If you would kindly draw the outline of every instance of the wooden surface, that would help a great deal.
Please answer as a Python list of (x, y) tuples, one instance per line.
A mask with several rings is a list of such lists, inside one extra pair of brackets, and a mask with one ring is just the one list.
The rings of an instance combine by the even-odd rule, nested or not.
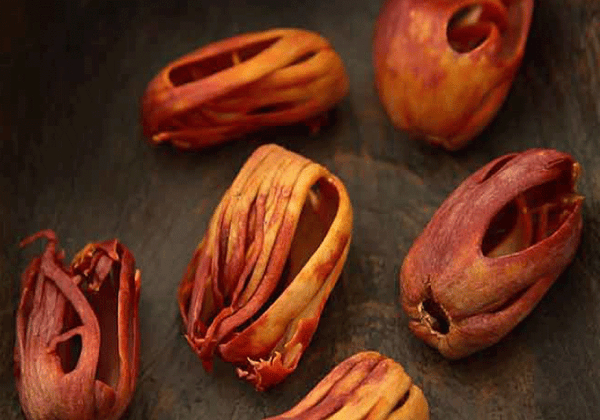
[[(117, 237), (132, 250), (142, 271), (141, 318), (142, 347), (139, 383), (126, 419), (258, 419), (288, 410), (336, 364), (360, 350), (375, 349), (400, 362), (428, 397), (432, 419), (600, 419), (600, 152), (600, 2), (593, 0), (548, 0), (537, 2), (525, 60), (503, 109), (487, 130), (466, 149), (452, 154), (412, 141), (389, 125), (373, 87), (371, 36), (380, 1), (237, 0), (156, 2), (79, 0), (39, 5), (34, 1), (3, 5), (0, 50), (0, 190), (3, 196), (0, 205), (0, 419), (22, 419), (11, 372), (18, 278), (28, 259), (40, 250), (38, 245), (21, 252), (16, 245), (24, 236), (45, 228), (55, 229), (69, 258), (88, 241)], [(341, 177), (349, 191), (355, 214), (353, 241), (343, 273), (327, 304), (318, 329), (296, 372), (274, 390), (261, 394), (235, 378), (232, 367), (218, 362), (213, 374), (206, 374), (183, 338), (174, 293), (192, 252), (202, 235), (213, 210), (244, 161), (258, 145), (274, 141), (323, 164)], [(466, 176), (496, 156), (533, 147), (551, 147), (572, 153), (584, 169), (579, 189), (585, 196), (583, 241), (574, 261), (528, 318), (496, 346), (459, 362), (449, 362), (411, 335), (398, 302), (397, 272), (409, 247), (442, 201)], [(289, 25), (319, 31), (330, 40), (346, 64), (352, 90), (334, 114), (333, 125), (312, 138), (301, 128), (271, 130), (201, 153), (180, 153), (167, 147), (152, 148), (143, 140), (139, 123), (139, 100), (152, 76), (173, 59), (204, 44), (239, 33)]]

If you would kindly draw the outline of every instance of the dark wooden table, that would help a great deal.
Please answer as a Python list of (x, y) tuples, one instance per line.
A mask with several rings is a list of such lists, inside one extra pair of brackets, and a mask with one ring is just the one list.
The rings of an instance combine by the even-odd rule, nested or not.
[[(22, 419), (12, 376), (12, 352), (18, 279), (28, 259), (39, 251), (39, 246), (20, 251), (17, 242), (38, 229), (53, 228), (70, 256), (89, 241), (118, 237), (132, 250), (142, 271), (141, 318), (141, 373), (127, 419), (258, 419), (289, 409), (339, 361), (363, 349), (375, 349), (399, 361), (423, 390), (429, 402), (432, 419), (600, 419), (600, 196), (600, 2), (595, 0), (548, 0), (537, 2), (525, 59), (504, 107), (488, 129), (466, 149), (452, 154), (412, 141), (390, 126), (373, 87), (371, 39), (380, 1), (229, 0), (152, 2), (146, 0), (113, 2), (93, 0), (45, 2), (34, 1), (2, 5), (0, 48), (0, 332), (0, 419)], [(183, 338), (175, 296), (176, 287), (217, 203), (246, 158), (258, 145), (274, 141), (327, 166), (345, 181), (354, 207), (355, 229), (347, 263), (326, 307), (318, 329), (296, 372), (277, 388), (261, 394), (236, 378), (230, 365), (217, 363), (213, 374), (207, 374)], [(551, 147), (572, 153), (584, 168), (579, 190), (585, 197), (583, 242), (572, 265), (557, 281), (531, 315), (498, 345), (458, 362), (449, 362), (410, 334), (398, 301), (397, 272), (408, 249), (442, 201), (465, 177), (496, 156), (533, 147)], [(320, 32), (329, 39), (344, 60), (351, 80), (351, 92), (336, 110), (333, 124), (312, 138), (301, 128), (271, 130), (200, 153), (180, 153), (167, 147), (151, 148), (142, 137), (139, 122), (139, 100), (152, 76), (171, 60), (206, 43), (239, 33), (287, 26), (302, 27)]]

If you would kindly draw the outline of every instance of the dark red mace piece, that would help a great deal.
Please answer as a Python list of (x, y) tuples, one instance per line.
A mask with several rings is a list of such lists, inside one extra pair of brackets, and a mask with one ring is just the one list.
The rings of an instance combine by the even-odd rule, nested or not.
[(68, 268), (63, 263), (64, 254), (57, 249), (57, 238), (52, 230), (44, 230), (23, 241), (22, 247), (39, 238), (46, 238), (48, 242), (42, 255), (33, 259), (22, 276), (20, 301), (17, 312), (15, 356), (15, 374), (18, 393), (25, 416), (30, 420), (107, 420), (116, 420), (121, 417), (132, 398), (139, 368), (139, 331), (138, 308), (140, 289), (140, 271), (135, 269), (135, 261), (129, 250), (116, 240), (87, 245), (74, 259)]
[(575, 185), (581, 168), (571, 155), (553, 150), (532, 149), (521, 153), (510, 154), (494, 160), (467, 178), (444, 202), (408, 252), (400, 273), (401, 297), (403, 307), (410, 318), (409, 325), (414, 334), (449, 358), (460, 358), (496, 343), (528, 315), (573, 258), (579, 243), (582, 229), (582, 196), (576, 193)]

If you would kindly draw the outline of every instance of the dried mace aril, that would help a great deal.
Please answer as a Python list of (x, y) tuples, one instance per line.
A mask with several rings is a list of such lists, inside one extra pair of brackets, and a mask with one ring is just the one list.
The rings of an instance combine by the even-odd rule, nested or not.
[(116, 240), (89, 244), (77, 255), (69, 267), (63, 266), (64, 253), (57, 251), (57, 239), (53, 231), (46, 230), (26, 239), (23, 245), (43, 236), (48, 242), (42, 255), (32, 260), (22, 276), (20, 304), (17, 312), (15, 358), (15, 377), (21, 405), (27, 420), (117, 420), (122, 416), (133, 395), (139, 367), (139, 332), (138, 307), (140, 288), (140, 271), (135, 269), (135, 261), (129, 250)]
[(257, 33), (248, 33), (210, 44), (175, 61), (162, 70), (149, 84), (142, 101), (142, 122), (145, 136), (155, 143), (169, 142), (178, 148), (199, 149), (237, 138), (265, 127), (287, 125), (304, 122), (315, 132), (324, 121), (324, 114), (348, 93), (349, 82), (343, 63), (328, 41), (316, 33), (297, 29), (275, 29)]
[(481, 132), (495, 116), (505, 99), (522, 60), (533, 11), (533, 0), (387, 0), (383, 5), (376, 23), (374, 41), (374, 62), (377, 88), (382, 103), (394, 125), (412, 135), (449, 150), (459, 149)]
[(322, 166), (276, 145), (266, 145), (257, 149), (244, 165), (221, 201), (210, 221), (206, 234), (196, 250), (180, 285), (178, 300), (188, 342), (204, 363), (205, 368), (210, 369), (215, 354), (238, 367), (238, 375), (252, 383), (260, 391), (281, 381), (295, 369), (315, 330), (325, 303), (339, 276), (347, 256), (352, 231), (352, 209), (347, 193), (341, 181)]
[(376, 352), (368, 351), (359, 353), (345, 360), (337, 366), (302, 400), (293, 408), (285, 413), (264, 420), (313, 420), (332, 419), (355, 420), (389, 420), (396, 419), (427, 420), (429, 416), (428, 404), (421, 390), (414, 384), (401, 365)]
[(579, 164), (568, 154), (548, 149), (532, 149), (524, 152), (506, 155), (489, 163), (470, 176), (446, 199), (408, 252), (400, 273), (402, 304), (410, 319), (409, 325), (414, 334), (436, 348), (447, 358), (460, 358), (496, 343), (529, 314), (548, 289), (574, 257), (582, 231), (582, 197), (576, 193), (575, 186), (580, 170)]

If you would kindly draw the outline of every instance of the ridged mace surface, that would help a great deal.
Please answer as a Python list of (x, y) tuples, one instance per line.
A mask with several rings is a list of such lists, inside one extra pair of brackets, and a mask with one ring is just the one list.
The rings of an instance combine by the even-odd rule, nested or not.
[(314, 32), (298, 29), (273, 29), (262, 32), (244, 34), (210, 44), (176, 60), (164, 68), (149, 84), (142, 100), (142, 123), (145, 136), (153, 143), (169, 142), (181, 149), (199, 149), (237, 138), (265, 127), (287, 125), (304, 122), (315, 132), (325, 120), (324, 113), (340, 101), (348, 93), (349, 81), (342, 61), (327, 40)]
[(244, 165), (214, 212), (204, 237), (195, 252), (181, 283), (178, 300), (188, 342), (209, 369), (215, 354), (237, 366), (238, 375), (252, 383), (259, 390), (263, 390), (281, 381), (295, 369), (317, 326), (323, 307), (339, 276), (347, 256), (352, 230), (352, 209), (347, 193), (341, 181), (322, 166), (273, 144), (259, 147)]
[(429, 408), (423, 392), (412, 381), (400, 364), (374, 351), (365, 351), (357, 354), (343, 361), (318, 383), (312, 391), (293, 408), (282, 414), (264, 420), (425, 420), (429, 419)]

